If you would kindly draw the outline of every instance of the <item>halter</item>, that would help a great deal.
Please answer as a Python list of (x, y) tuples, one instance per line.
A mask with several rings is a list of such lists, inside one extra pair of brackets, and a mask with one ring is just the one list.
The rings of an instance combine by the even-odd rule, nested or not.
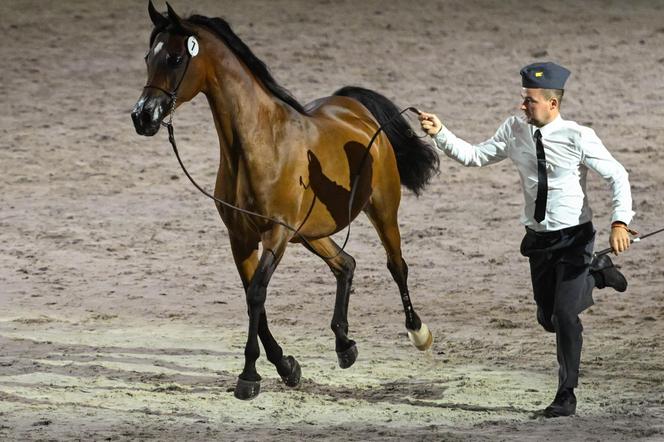
[[(152, 85), (148, 82), (143, 88), (144, 89), (149, 88), (156, 89), (162, 92), (168, 96), (171, 100), (171, 108), (169, 112), (169, 119), (168, 123), (161, 122), (161, 126), (162, 125), (167, 127), (172, 125), (173, 118), (177, 101), (177, 93), (179, 88), (183, 81), (188, 69), (192, 56), (189, 51), (185, 44), (186, 63), (183, 71), (175, 87), (172, 92), (170, 92), (159, 86)], [(194, 35), (190, 35), (186, 37), (188, 42), (189, 37), (191, 37)], [(169, 129), (169, 134), (173, 130)]]
[[(192, 56), (186, 47), (187, 60), (185, 67), (175, 88), (170, 92), (161, 87), (147, 83), (143, 89), (150, 88), (157, 89), (171, 98), (171, 105), (168, 122), (161, 121), (161, 125), (167, 128), (169, 136), (169, 141), (180, 166), (191, 183), (203, 194), (217, 203), (239, 212), (266, 220), (282, 226), (291, 231), (316, 255), (326, 261), (334, 259), (344, 251), (349, 240), (352, 220), (352, 207), (357, 189), (361, 172), (375, 140), (386, 125), (390, 124), (404, 113), (408, 111), (418, 114), (422, 113), (415, 107), (406, 107), (387, 121), (380, 125), (370, 140), (366, 148), (358, 169), (353, 177), (348, 206), (348, 224), (346, 236), (343, 244), (334, 255), (326, 256), (317, 252), (308, 239), (301, 234), (300, 230), (305, 224), (312, 212), (317, 198), (315, 194), (308, 212), (301, 224), (296, 228), (282, 221), (231, 204), (214, 196), (200, 186), (188, 172), (180, 157), (174, 134), (173, 118), (175, 113), (178, 90), (187, 72)], [(408, 133), (408, 137), (422, 138), (427, 135), (418, 136), (410, 129)]]

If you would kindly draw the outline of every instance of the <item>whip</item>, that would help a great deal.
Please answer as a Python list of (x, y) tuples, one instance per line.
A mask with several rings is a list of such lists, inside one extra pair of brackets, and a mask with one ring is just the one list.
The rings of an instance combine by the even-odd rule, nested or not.
[[(630, 240), (630, 244), (639, 242), (644, 239), (646, 238), (662, 232), (664, 231), (664, 228), (645, 234), (639, 236)], [(609, 253), (613, 250), (611, 247), (604, 249), (594, 254), (595, 256), (599, 256), (604, 255)]]

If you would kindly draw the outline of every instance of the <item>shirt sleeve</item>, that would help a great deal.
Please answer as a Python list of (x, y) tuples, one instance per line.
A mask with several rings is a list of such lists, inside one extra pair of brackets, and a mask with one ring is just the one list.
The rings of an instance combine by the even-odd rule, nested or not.
[(472, 166), (479, 167), (499, 162), (507, 157), (507, 146), (509, 127), (509, 119), (499, 127), (493, 137), (479, 144), (473, 145), (459, 138), (444, 126), (433, 138), (435, 147), (448, 156), (466, 166)]
[(610, 184), (613, 193), (612, 204), (612, 222), (619, 221), (629, 224), (633, 217), (631, 190), (627, 172), (623, 166), (611, 155), (597, 135), (594, 130), (584, 127), (580, 132), (580, 145), (582, 153), (582, 162), (590, 169), (597, 173)]

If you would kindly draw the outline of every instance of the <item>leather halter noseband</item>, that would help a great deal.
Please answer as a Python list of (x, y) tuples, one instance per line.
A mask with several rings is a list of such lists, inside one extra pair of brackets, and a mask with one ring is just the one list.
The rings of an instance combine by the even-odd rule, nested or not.
[(162, 92), (168, 96), (171, 100), (171, 108), (169, 112), (169, 122), (167, 123), (161, 122), (161, 126), (162, 125), (167, 127), (168, 124), (172, 124), (173, 117), (176, 105), (177, 99), (177, 93), (184, 79), (188, 69), (192, 57), (188, 50), (187, 51), (185, 46), (185, 53), (187, 57), (185, 67), (175, 87), (172, 92), (170, 92), (163, 88), (159, 86), (153, 85), (148, 82), (143, 88), (144, 89), (149, 88), (156, 89)]

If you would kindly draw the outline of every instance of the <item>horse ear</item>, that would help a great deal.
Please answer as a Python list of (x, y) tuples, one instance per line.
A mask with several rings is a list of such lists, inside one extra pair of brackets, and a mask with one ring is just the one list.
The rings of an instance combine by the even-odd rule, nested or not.
[(166, 27), (169, 23), (168, 19), (158, 12), (155, 8), (151, 0), (149, 0), (148, 9), (149, 15), (156, 29), (157, 28), (162, 28)]
[(184, 31), (185, 28), (183, 26), (180, 18), (175, 12), (168, 2), (166, 2), (167, 7), (168, 17), (171, 22), (175, 27), (175, 28), (179, 30)]

